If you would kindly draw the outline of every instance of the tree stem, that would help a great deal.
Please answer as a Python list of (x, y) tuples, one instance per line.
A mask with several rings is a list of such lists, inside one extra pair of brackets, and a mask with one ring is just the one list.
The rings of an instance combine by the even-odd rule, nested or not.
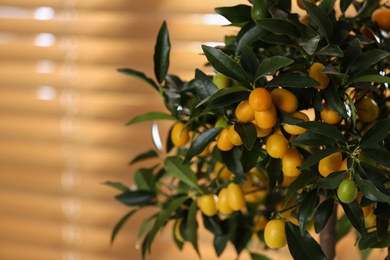
[(333, 212), (324, 228), (320, 233), (320, 245), (327, 259), (330, 260), (335, 259), (336, 255), (336, 233), (337, 211), (337, 206), (335, 205)]

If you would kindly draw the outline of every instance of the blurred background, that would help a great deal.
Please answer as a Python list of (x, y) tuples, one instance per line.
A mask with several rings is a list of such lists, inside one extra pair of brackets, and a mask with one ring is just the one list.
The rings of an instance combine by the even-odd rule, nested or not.
[[(136, 1), (130, 0), (0, 0), (0, 258), (5, 260), (46, 259), (76, 260), (141, 259), (141, 253), (136, 248), (138, 230), (142, 222), (148, 215), (136, 214), (119, 234), (114, 244), (110, 245), (111, 232), (116, 222), (130, 209), (115, 201), (116, 190), (101, 184), (106, 181), (119, 181), (131, 185), (133, 171), (140, 165), (129, 166), (128, 162), (136, 155), (152, 146), (150, 124), (146, 123), (125, 127), (125, 123), (139, 113), (165, 110), (159, 95), (150, 87), (137, 79), (119, 74), (115, 69), (126, 67), (133, 68), (153, 77), (153, 55), (155, 39), (160, 25), (166, 19), (172, 44), (170, 73), (174, 73), (186, 80), (193, 78), (195, 68), (204, 69), (205, 59), (201, 52), (200, 45), (205, 43), (211, 45), (221, 44), (226, 34), (236, 33), (236, 28), (223, 26), (227, 22), (214, 14), (214, 7), (229, 6), (248, 2), (243, 0), (198, 0), (194, 1), (162, 0)], [(184, 247), (185, 255), (175, 247), (171, 239), (171, 230), (169, 226), (157, 237), (149, 259), (199, 259), (189, 244)], [(200, 246), (203, 259), (216, 259), (210, 234), (200, 229)], [(286, 248), (280, 251), (267, 252), (274, 259), (289, 258)], [(236, 259), (233, 248), (229, 246), (222, 259)], [(160, 123), (161, 134), (164, 139), (169, 125)], [(249, 259), (244, 253), (240, 259)]]

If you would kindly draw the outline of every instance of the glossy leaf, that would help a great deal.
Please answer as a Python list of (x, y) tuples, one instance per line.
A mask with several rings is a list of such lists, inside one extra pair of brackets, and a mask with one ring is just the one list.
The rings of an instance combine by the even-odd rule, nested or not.
[(390, 153), (383, 149), (379, 149), (372, 148), (368, 149), (362, 149), (361, 152), (364, 155), (382, 165), (389, 168), (390, 166)]
[(155, 192), (156, 177), (155, 176), (153, 172), (153, 171), (155, 167), (154, 167), (147, 169), (143, 168), (139, 169), (135, 172), (134, 179), (136, 185), (139, 190), (144, 190), (148, 191)]
[(229, 151), (220, 151), (221, 157), (223, 162), (229, 170), (235, 174), (237, 176), (241, 176), (245, 177), (245, 172), (244, 174), (243, 168), (240, 161), (240, 154), (241, 152), (239, 147), (235, 147)]
[(241, 164), (244, 172), (249, 172), (258, 162), (260, 156), (262, 155), (261, 144), (260, 142), (256, 141), (253, 146), (251, 150), (249, 150), (245, 147), (243, 147), (240, 159)]
[(139, 162), (144, 160), (158, 157), (158, 153), (154, 150), (150, 149), (145, 152), (138, 155), (131, 161), (130, 160), (129, 165), (131, 165), (137, 162)]
[(221, 89), (217, 92), (207, 98), (203, 99), (202, 101), (198, 103), (197, 107), (204, 105), (209, 108), (215, 108), (227, 106), (236, 103), (240, 102), (249, 98), (250, 92), (247, 88), (240, 86), (232, 86), (234, 87), (225, 88)]
[(262, 37), (268, 33), (269, 32), (265, 29), (256, 25), (246, 31), (238, 40), (236, 50), (236, 54), (240, 54), (245, 45), (246, 46), (250, 45), (256, 41), (259, 40), (260, 37)]
[(235, 24), (251, 21), (251, 16), (250, 11), (251, 13), (251, 7), (247, 5), (240, 4), (240, 5), (225, 7), (219, 7), (215, 8), (215, 12), (223, 16), (232, 23)]
[(289, 88), (290, 87), (301, 88), (314, 87), (319, 85), (319, 83), (308, 75), (308, 74), (300, 72), (287, 72), (289, 73), (284, 73), (280, 74), (272, 79), (271, 81), (267, 83), (267, 86), (276, 87), (280, 86), (283, 87)]
[(341, 99), (335, 86), (334, 85), (330, 85), (324, 90), (322, 92), (325, 101), (331, 110), (335, 111), (336, 113), (344, 118), (348, 117), (345, 106), (344, 102)]
[(267, 166), (267, 173), (269, 181), (268, 185), (269, 189), (269, 191), (271, 191), (275, 188), (277, 181), (282, 173), (282, 171), (281, 160), (276, 158), (270, 158), (270, 160)]
[(294, 259), (307, 260), (326, 260), (326, 257), (322, 250), (320, 246), (306, 230), (302, 237), (300, 233), (299, 227), (295, 225), (288, 221), (286, 223), (285, 229), (288, 247), (291, 254)]
[(314, 218), (314, 225), (315, 231), (317, 234), (321, 232), (327, 223), (334, 210), (334, 202), (333, 198), (329, 198), (329, 199), (324, 200), (318, 207), (315, 213)]
[(363, 136), (360, 141), (359, 147), (364, 148), (369, 147), (378, 143), (381, 141), (390, 134), (390, 118), (386, 118), (388, 119), (383, 119), (376, 122), (374, 126), (369, 129)]
[(292, 144), (294, 145), (301, 144), (299, 145), (315, 146), (315, 147), (323, 145), (331, 145), (335, 143), (335, 140), (327, 137), (321, 134), (319, 134), (307, 131), (308, 132), (302, 133), (304, 134), (299, 135), (292, 140)]
[(234, 130), (239, 134), (244, 145), (248, 150), (252, 150), (253, 147), (255, 142), (257, 139), (257, 133), (255, 125), (252, 123), (236, 123), (234, 126)]
[(150, 251), (151, 245), (157, 233), (161, 228), (170, 218), (174, 211), (175, 211), (180, 207), (181, 207), (184, 202), (190, 198), (188, 196), (184, 196), (175, 199), (170, 202), (157, 214), (155, 223), (154, 223), (153, 227), (150, 231), (146, 236), (143, 243), (142, 254), (143, 258), (147, 252), (150, 253)]
[(195, 78), (194, 83), (196, 90), (198, 96), (201, 100), (209, 97), (218, 91), (218, 87), (212, 82), (211, 78), (207, 76), (204, 72), (196, 68), (195, 73)]
[(352, 4), (353, 0), (340, 0), (340, 9), (342, 13), (346, 13), (345, 12), (351, 4)]
[(229, 234), (227, 233), (228, 234), (216, 235), (215, 235), (213, 243), (216, 254), (218, 257), (221, 256), (226, 247), (228, 242), (229, 242)]
[(259, 65), (259, 61), (256, 55), (252, 49), (247, 45), (245, 45), (242, 49), (240, 59), (240, 63), (244, 70), (245, 70), (253, 83), (254, 80), (256, 71)]
[[(372, 181), (364, 179), (359, 175), (361, 174), (354, 174), (354, 179), (359, 189), (365, 197), (369, 199), (374, 201), (390, 203), (390, 196), (389, 196), (382, 192), (374, 185)], [(360, 172), (364, 172), (363, 168), (359, 167), (357, 168)]]
[(317, 189), (312, 189), (311, 191), (306, 194), (303, 200), (300, 205), (298, 213), (298, 216), (299, 228), (301, 236), (304, 236), (305, 231), (306, 233), (306, 228), (313, 216), (314, 210), (316, 205), (317, 197)]
[(324, 11), (324, 10), (319, 7), (313, 3), (312, 3), (308, 1), (302, 1), (306, 9), (312, 20), (316, 23), (319, 28), (319, 30), (329, 43), (331, 43), (333, 35), (333, 26), (331, 21), (328, 16)]
[(198, 247), (198, 242), (197, 233), (198, 225), (196, 217), (197, 210), (198, 212), (197, 202), (195, 199), (191, 204), (188, 211), (187, 222), (185, 233), (186, 237), (191, 243), (193, 246), (199, 257), (201, 257), (200, 254)]
[(126, 123), (127, 126), (130, 125), (137, 123), (148, 121), (161, 120), (175, 120), (177, 119), (173, 116), (162, 112), (147, 112), (147, 113), (135, 116), (133, 119)]
[(157, 80), (160, 84), (164, 81), (168, 71), (169, 65), (169, 58), (171, 45), (170, 42), (168, 30), (166, 22), (164, 21), (158, 33), (157, 40), (155, 46), (154, 57), (153, 55), (154, 61), (154, 72)]
[(257, 69), (255, 77), (256, 80), (260, 78), (261, 77), (268, 75), (274, 75), (277, 71), (278, 70), (288, 65), (293, 64), (294, 60), (281, 56), (272, 56), (274, 57), (267, 58), (263, 60)]
[(180, 157), (170, 156), (164, 160), (164, 165), (167, 175), (177, 178), (191, 187), (195, 188), (198, 192), (203, 193), (197, 182), (197, 178), (195, 174), (189, 165), (185, 165), (184, 166), (183, 161)]
[(235, 79), (242, 82), (250, 83), (250, 79), (242, 67), (238, 63), (233, 60), (227, 55), (221, 51), (215, 48), (206, 45), (202, 45), (202, 49), (208, 60), (215, 69), (220, 72), (231, 78)]
[(323, 135), (332, 139), (337, 140), (342, 142), (346, 142), (345, 138), (340, 131), (336, 127), (320, 121), (308, 121), (306, 122), (302, 122), (297, 124), (297, 125), (306, 129), (311, 132)]
[(342, 180), (344, 180), (346, 175), (346, 171), (337, 171), (330, 174), (325, 178), (319, 180), (318, 185), (323, 188), (328, 189), (337, 189)]
[(123, 216), (115, 226), (113, 229), (111, 236), (111, 244), (113, 243), (117, 234), (120, 230), (122, 227), (130, 217), (140, 210), (140, 208), (137, 208), (130, 211), (130, 212)]
[(346, 71), (347, 74), (352, 75), (361, 72), (375, 64), (389, 56), (390, 54), (389, 52), (382, 50), (376, 49), (374, 50), (368, 51), (365, 53), (357, 57), (354, 62), (349, 65)]
[(133, 191), (128, 191), (116, 196), (115, 199), (126, 205), (133, 206), (149, 205), (150, 204), (154, 201), (155, 197), (155, 196), (154, 192), (149, 191), (145, 190), (137, 190)]
[(108, 186), (110, 186), (124, 192), (130, 191), (130, 189), (126, 186), (123, 184), (119, 182), (112, 182), (108, 181), (103, 183), (104, 184)]
[(271, 258), (267, 257), (267, 256), (256, 253), (252, 253), (251, 251), (250, 255), (252, 260), (271, 260)]
[(295, 25), (286, 20), (271, 18), (264, 18), (262, 19), (257, 21), (257, 24), (262, 27), (268, 30), (274, 34), (277, 35), (286, 35), (292, 37), (298, 37), (300, 36), (299, 32), (295, 26)]
[(300, 169), (305, 169), (317, 163), (323, 158), (333, 153), (340, 151), (338, 148), (328, 148), (326, 149), (317, 151), (308, 157), (301, 166)]
[(144, 81), (154, 88), (154, 89), (159, 90), (159, 86), (155, 83), (155, 81), (148, 77), (142, 72), (128, 68), (121, 68), (117, 69), (117, 71), (123, 74), (133, 76), (140, 79)]
[(191, 144), (191, 145), (185, 156), (184, 162), (182, 163), (186, 164), (189, 163), (192, 158), (197, 155), (204, 151), (210, 143), (210, 142), (214, 141), (223, 128), (217, 127), (218, 128), (213, 128), (207, 129), (201, 133), (200, 134)]
[(312, 182), (313, 182), (319, 178), (320, 177), (316, 175), (309, 172), (303, 172), (289, 185), (288, 189), (287, 189), (285, 202), (287, 203), (295, 193), (299, 190), (303, 188)]
[(354, 228), (361, 234), (363, 235), (366, 233), (364, 217), (362, 210), (356, 200), (352, 202), (347, 204), (345, 203), (340, 202), (341, 205), (347, 217), (351, 223)]
[(386, 76), (379, 75), (373, 74), (369, 74), (371, 75), (367, 75), (359, 76), (355, 78), (352, 78), (349, 82), (348, 80), (348, 84), (354, 83), (365, 82), (385, 83), (390, 83), (390, 77)]

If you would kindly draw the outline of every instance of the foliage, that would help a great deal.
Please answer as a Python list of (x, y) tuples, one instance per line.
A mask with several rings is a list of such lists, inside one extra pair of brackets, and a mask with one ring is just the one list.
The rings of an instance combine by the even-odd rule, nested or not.
[[(390, 45), (389, 34), (371, 20), (371, 13), (380, 7), (379, 1), (325, 0), (315, 3), (303, 0), (308, 20), (291, 11), (291, 0), (256, 0), (245, 5), (215, 8), (217, 13), (227, 18), (239, 31), (237, 35), (229, 35), (224, 46), (214, 47), (203, 45), (202, 49), (209, 63), (223, 81), (196, 68), (193, 80), (183, 82), (178, 75), (169, 74), (169, 55), (171, 47), (167, 24), (164, 22), (158, 34), (154, 57), (155, 80), (134, 69), (118, 69), (122, 73), (144, 80), (161, 95), (168, 112), (152, 112), (134, 117), (127, 125), (161, 119), (184, 123), (186, 130), (175, 134), (189, 135), (190, 142), (175, 148), (169, 135), (167, 139), (166, 151), (149, 150), (136, 157), (132, 163), (160, 157), (160, 163), (150, 168), (141, 168), (133, 175), (137, 190), (126, 189), (126, 185), (110, 182), (106, 184), (119, 190), (117, 200), (133, 208), (114, 228), (112, 240), (126, 220), (144, 207), (153, 207), (160, 210), (149, 217), (141, 229), (142, 251), (144, 258), (150, 251), (153, 240), (158, 231), (169, 222), (175, 223), (179, 220), (179, 236), (175, 231), (173, 240), (180, 249), (187, 242), (200, 254), (197, 242), (198, 221), (202, 221), (205, 228), (213, 234), (216, 254), (220, 256), (228, 243), (232, 243), (238, 254), (247, 249), (254, 259), (268, 259), (256, 253), (256, 248), (251, 247), (251, 240), (255, 237), (264, 242), (264, 224), (274, 218), (286, 220), (285, 230), (288, 247), (293, 257), (300, 259), (325, 259), (324, 253), (312, 234), (321, 232), (338, 204), (344, 213), (337, 226), (339, 240), (351, 227), (357, 230), (357, 244), (361, 250), (390, 246), (389, 220), (390, 216), (390, 132), (388, 75), (390, 67), (389, 57)], [(266, 88), (270, 94), (274, 88), (288, 89), (296, 98), (298, 103), (296, 110), (309, 115), (310, 120), (303, 120), (294, 113), (287, 114), (277, 105), (275, 122), (270, 129), (261, 129), (260, 124), (269, 119), (259, 119), (260, 111), (246, 112), (250, 119), (244, 122), (237, 119), (236, 112), (239, 104), (248, 100), (255, 88)], [(288, 140), (288, 149), (296, 148), (303, 161), (292, 167), (299, 170), (295, 177), (285, 167), (289, 163), (285, 157), (271, 157), (267, 151), (267, 140), (274, 133)], [(358, 197), (348, 204), (338, 200), (337, 189), (344, 179), (352, 180), (358, 188)], [(220, 202), (207, 205), (207, 214), (201, 211), (198, 201), (205, 194), (212, 194)], [(243, 193), (236, 189), (227, 196), (227, 201), (218, 194), (232, 183), (238, 184)], [(323, 113), (325, 104), (336, 116), (336, 123), (328, 123)], [(367, 97), (375, 105), (363, 112), (359, 102)], [(243, 195), (246, 203), (238, 210), (228, 210), (240, 204)], [(324, 65), (315, 76), (313, 64)], [(301, 130), (299, 134), (289, 134), (291, 126)], [(347, 8), (357, 11), (350, 18), (346, 13)], [(340, 159), (328, 159), (334, 153), (341, 153)], [(222, 162), (223, 168), (216, 171), (214, 166)], [(321, 167), (331, 168), (325, 175)], [(219, 212), (223, 207), (225, 214)]]

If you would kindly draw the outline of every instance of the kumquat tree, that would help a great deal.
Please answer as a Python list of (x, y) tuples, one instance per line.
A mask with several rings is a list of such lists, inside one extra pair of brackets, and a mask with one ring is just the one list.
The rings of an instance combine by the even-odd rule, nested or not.
[[(194, 79), (187, 81), (180, 80), (180, 76), (169, 74), (169, 58), (171, 47), (167, 23), (163, 22), (158, 34), (154, 52), (154, 79), (137, 70), (125, 68), (118, 69), (121, 73), (136, 77), (146, 82), (159, 93), (168, 111), (150, 112), (136, 116), (127, 123), (130, 127), (139, 122), (162, 120), (171, 120), (172, 124), (164, 149), (154, 148), (141, 152), (131, 163), (158, 158), (160, 163), (147, 168), (141, 168), (134, 173), (135, 190), (119, 182), (104, 183), (119, 190), (116, 200), (132, 208), (113, 229), (112, 240), (126, 221), (144, 208), (152, 207), (160, 209), (145, 220), (140, 233), (142, 254), (145, 259), (158, 232), (172, 222), (173, 242), (181, 249), (184, 243), (190, 243), (199, 254), (197, 231), (200, 223), (213, 235), (216, 255), (221, 256), (229, 242), (233, 244), (238, 257), (244, 251), (249, 252), (253, 259), (269, 259), (254, 249), (252, 239), (258, 239), (263, 249), (273, 250), (286, 246), (294, 259), (334, 259), (336, 242), (351, 229), (356, 230), (356, 243), (350, 245), (362, 251), (390, 247), (389, 221), (390, 217), (390, 76), (390, 7), (386, 2), (375, 0), (356, 1), (352, 0), (298, 0), (298, 5), (306, 15), (291, 12), (291, 0), (253, 0), (245, 4), (216, 8), (215, 11), (239, 29), (237, 35), (227, 35), (223, 46), (214, 47), (202, 45), (203, 53), (214, 72), (208, 74), (194, 67)], [(347, 16), (347, 9), (355, 11)], [(319, 234), (319, 239), (314, 239), (313, 234)]]

